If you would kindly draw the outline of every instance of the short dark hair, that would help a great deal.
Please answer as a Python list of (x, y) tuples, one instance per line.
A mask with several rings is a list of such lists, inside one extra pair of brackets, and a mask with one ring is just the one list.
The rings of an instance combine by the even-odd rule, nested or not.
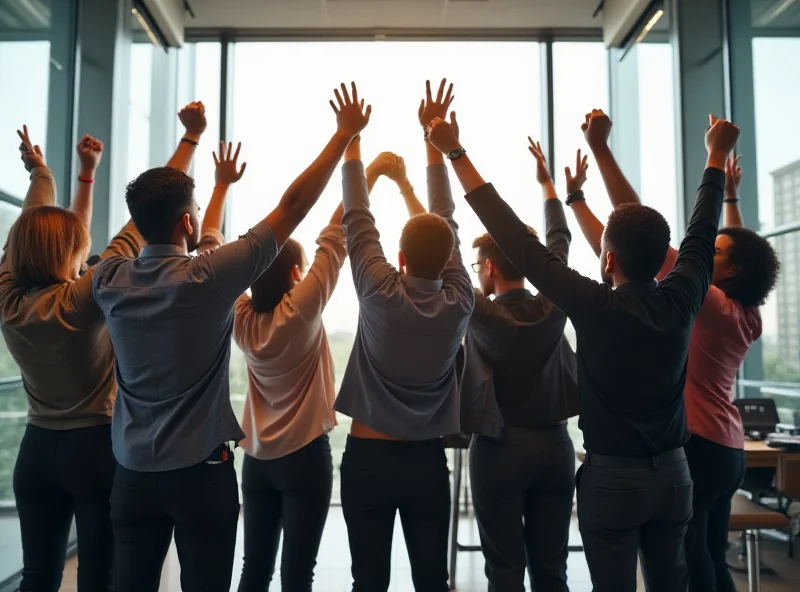
[(299, 242), (293, 239), (289, 238), (274, 261), (267, 269), (251, 286), (251, 307), (255, 313), (272, 312), (281, 301), (284, 295), (290, 291), (294, 285), (291, 276), (291, 272), (295, 265), (302, 269), (306, 266), (306, 257), (303, 248)]
[(131, 217), (138, 231), (147, 242), (168, 242), (181, 217), (190, 210), (193, 200), (194, 180), (178, 169), (162, 167), (148, 170), (129, 183), (126, 190), (126, 200)]
[(719, 286), (729, 298), (736, 300), (747, 306), (758, 306), (763, 305), (776, 283), (779, 275), (780, 263), (776, 252), (769, 241), (750, 229), (736, 227), (720, 229), (719, 234), (728, 236), (733, 240), (728, 255), (728, 263), (738, 268), (735, 275), (723, 281)]
[(633, 281), (652, 281), (664, 264), (670, 243), (670, 229), (668, 223), (661, 214), (652, 208), (638, 204), (624, 204), (613, 211), (610, 215), (605, 230), (604, 238), (609, 250), (613, 252), (620, 269), (627, 279)]
[(412, 216), (403, 228), (400, 240), (400, 249), (405, 256), (407, 267), (411, 269), (415, 275), (425, 279), (439, 279), (442, 271), (450, 260), (452, 256), (455, 243), (455, 236), (448, 222), (439, 215), (431, 213), (425, 213)]
[(515, 281), (523, 279), (523, 275), (511, 262), (504, 254), (490, 235), (486, 233), (473, 240), (472, 248), (478, 250), (478, 256), (483, 259), (490, 259), (506, 281)]

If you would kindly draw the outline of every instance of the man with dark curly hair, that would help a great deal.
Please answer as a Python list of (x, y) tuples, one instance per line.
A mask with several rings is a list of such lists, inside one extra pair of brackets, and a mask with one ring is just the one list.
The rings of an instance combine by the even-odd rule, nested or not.
[[(693, 592), (707, 591), (734, 592), (735, 587), (725, 560), (732, 497), (743, 480), (746, 466), (743, 428), (739, 412), (732, 402), (734, 381), (738, 370), (751, 345), (763, 333), (760, 309), (776, 283), (780, 266), (776, 253), (769, 242), (744, 226), (738, 204), (738, 188), (742, 173), (737, 158), (729, 157), (726, 163), (725, 194), (723, 208), (723, 228), (717, 233), (711, 284), (696, 319), (691, 336), (684, 395), (690, 441), (684, 446), (693, 482), (693, 515), (687, 531), (685, 554), (689, 572), (689, 590)], [(625, 217), (630, 224), (615, 227), (620, 240), (626, 240), (641, 251), (649, 249), (650, 242), (641, 242), (623, 227), (639, 223), (641, 233), (654, 234), (660, 232), (638, 215), (644, 207), (621, 171), (601, 134), (590, 142), (614, 208), (612, 218)], [(592, 213), (584, 200), (576, 200), (572, 208), (587, 239), (599, 255), (603, 225)], [(656, 279), (663, 281), (676, 266), (678, 251), (670, 247)], [(610, 130), (611, 121), (603, 114), (595, 122)], [(610, 222), (605, 231), (609, 241)]]

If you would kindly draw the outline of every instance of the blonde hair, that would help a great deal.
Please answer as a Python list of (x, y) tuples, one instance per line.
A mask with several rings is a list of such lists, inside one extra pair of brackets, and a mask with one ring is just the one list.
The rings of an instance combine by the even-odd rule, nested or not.
[(24, 210), (10, 229), (5, 249), (5, 258), (11, 273), (23, 284), (30, 287), (40, 287), (75, 279), (64, 276), (69, 264), (78, 256), (87, 256), (90, 245), (90, 236), (84, 223), (71, 211), (52, 206), (40, 206)]

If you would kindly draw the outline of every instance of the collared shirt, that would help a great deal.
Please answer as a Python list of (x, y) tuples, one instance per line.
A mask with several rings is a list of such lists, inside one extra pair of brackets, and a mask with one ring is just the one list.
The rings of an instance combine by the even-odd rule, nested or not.
[[(114, 352), (102, 314), (92, 295), (93, 266), (77, 280), (54, 284), (40, 288), (31, 288), (17, 281), (4, 260), (0, 266), (0, 319), (6, 346), (19, 367), (28, 403), (28, 423), (45, 429), (64, 430), (109, 424), (116, 393), (116, 382), (114, 376)], [(33, 170), (31, 187), (22, 209), (56, 203), (56, 190), (52, 175), (47, 168), (39, 167)], [(143, 240), (130, 221), (102, 252), (101, 259), (113, 256), (137, 257)]]
[[(744, 432), (740, 413), (733, 403), (734, 393), (733, 385), (738, 371), (752, 343), (760, 337), (762, 332), (762, 321), (759, 307), (744, 307), (740, 302), (730, 299), (722, 289), (711, 285), (694, 324), (690, 342), (686, 384), (684, 392), (689, 432), (726, 447), (742, 449), (744, 445)], [(659, 275), (659, 279), (663, 278), (674, 268), (678, 252), (670, 248), (664, 267)]]
[[(465, 414), (472, 415), (469, 421), (475, 428), (475, 433), (496, 437), (500, 436), (498, 429), (483, 423), (492, 413), (494, 398), (505, 427), (529, 428), (555, 425), (577, 414), (578, 402), (576, 359), (564, 335), (567, 316), (540, 293), (535, 296), (525, 289), (507, 291), (492, 300), (477, 294), (475, 308), (470, 321), (465, 343), (467, 357), (462, 394), (462, 424), (467, 422)], [(571, 237), (561, 201), (549, 198), (545, 203), (546, 247), (563, 262), (567, 263)], [(468, 431), (463, 424), (462, 431)]]
[(256, 313), (252, 308), (250, 296), (242, 295), (235, 304), (234, 339), (244, 354), (247, 363), (248, 387), (242, 423), (246, 436), (241, 445), (248, 454), (258, 459), (276, 459), (295, 452), (334, 427), (336, 422), (333, 406), (335, 398), (335, 378), (333, 360), (321, 315), (336, 286), (346, 255), (344, 231), (342, 225), (328, 225), (317, 238), (318, 248), (313, 262), (304, 279), (288, 292), (273, 311)]
[(263, 220), (238, 240), (196, 257), (190, 257), (179, 247), (172, 245), (146, 245), (138, 259), (112, 257), (98, 264), (94, 277), (95, 299), (103, 312), (117, 356), (118, 397), (114, 409), (112, 428), (113, 449), (119, 463), (130, 470), (149, 472), (173, 470), (200, 463), (222, 442), (240, 440), (244, 437), (232, 409), (229, 394), (229, 366), (234, 302), (273, 261), (279, 249), (271, 229)]
[(425, 440), (459, 432), (459, 392), (456, 380), (456, 360), (474, 303), (473, 287), (460, 255), (457, 226), (453, 219), (454, 208), (445, 164), (428, 167), (429, 210), (448, 221), (456, 237), (453, 256), (438, 280), (428, 280), (400, 274), (385, 258), (371, 212), (363, 164), (354, 160), (343, 165), (344, 217), (348, 251), (360, 308), (357, 332), (335, 409), (372, 429), (403, 440)]
[(673, 271), (661, 282), (629, 282), (615, 289), (584, 277), (570, 268), (534, 238), (489, 183), (466, 196), (468, 201), (505, 254), (541, 292), (570, 317), (576, 330), (581, 415), (580, 422), (587, 451), (605, 455), (637, 457), (650, 457), (682, 446), (688, 439), (683, 395), (691, 328), (709, 287), (713, 271), (714, 244), (722, 203), (725, 176), (721, 170), (706, 169), (697, 196), (697, 201)]

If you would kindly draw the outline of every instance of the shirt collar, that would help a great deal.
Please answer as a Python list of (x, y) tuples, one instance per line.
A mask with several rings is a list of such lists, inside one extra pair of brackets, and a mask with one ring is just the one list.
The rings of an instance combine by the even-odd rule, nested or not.
[(628, 292), (639, 294), (643, 294), (655, 291), (658, 283), (654, 280), (647, 281), (630, 281), (616, 288), (617, 291)]
[(528, 289), (524, 288), (515, 289), (509, 290), (495, 297), (495, 301), (500, 301), (508, 299), (512, 299), (524, 297), (532, 297), (531, 293)]
[(175, 256), (179, 256), (188, 257), (185, 249), (179, 246), (170, 244), (163, 244), (153, 245), (147, 244), (141, 251), (139, 258), (153, 258)]
[(443, 284), (443, 279), (431, 280), (406, 275), (402, 275), (402, 280), (406, 286), (411, 286), (423, 292), (437, 292), (441, 291)]

